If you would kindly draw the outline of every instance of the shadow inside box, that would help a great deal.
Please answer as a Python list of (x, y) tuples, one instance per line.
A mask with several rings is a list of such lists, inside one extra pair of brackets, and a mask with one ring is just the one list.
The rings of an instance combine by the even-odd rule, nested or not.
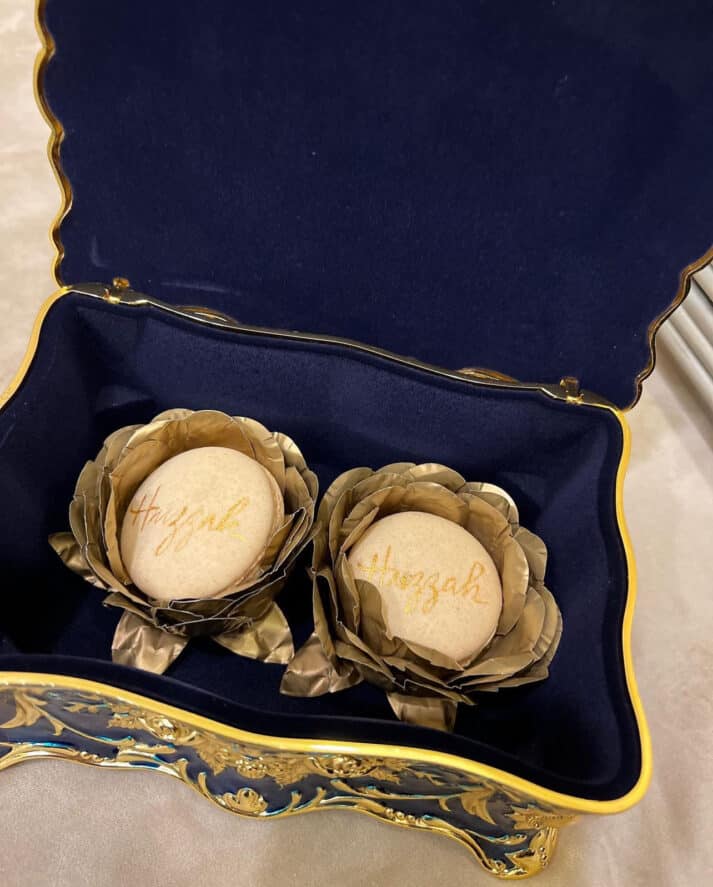
[[(3, 579), (9, 579), (3, 597), (0, 631), (12, 651), (29, 654), (59, 654), (80, 651), (84, 655), (102, 658), (109, 650), (116, 616), (100, 604), (105, 593), (83, 581), (80, 577), (70, 573), (51, 549), (43, 571), (5, 571)], [(109, 645), (104, 647), (103, 640), (109, 638)]]
[[(558, 779), (584, 779), (613, 775), (620, 763), (617, 747), (594, 742), (585, 686), (575, 694), (559, 680), (566, 671), (580, 671), (588, 656), (583, 646), (571, 643), (565, 646), (562, 662), (554, 661), (552, 678), (542, 683), (493, 693), (477, 693), (474, 706), (460, 705), (454, 733), (435, 743), (468, 756), (475, 754), (472, 743), (497, 755), (500, 765), (518, 772), (527, 761), (527, 769), (544, 777), (553, 772)], [(285, 667), (239, 657), (205, 637), (194, 638), (166, 674), (169, 684), (178, 683), (210, 695), (201, 699), (200, 709), (211, 699), (211, 705), (237, 706), (257, 713), (283, 716), (293, 731), (295, 717), (302, 725), (296, 732), (336, 739), (347, 738), (356, 723), (381, 722), (388, 732), (396, 732), (407, 742), (409, 727), (396, 721), (383, 691), (365, 682), (342, 692), (309, 699), (283, 696), (279, 688)], [(85, 661), (88, 674), (100, 660), (110, 667), (112, 638), (120, 611), (102, 605), (104, 594), (67, 571), (50, 550), (45, 572), (30, 581), (15, 574), (15, 586), (34, 590), (32, 610), (28, 612), (27, 594), (14, 595), (6, 601), (2, 620), (3, 654), (21, 653), (32, 659), (42, 653), (64, 674), (67, 662)], [(311, 587), (304, 557), (278, 599), (291, 625), (297, 649), (313, 629)], [(131, 682), (141, 687), (149, 675), (134, 668)], [(574, 649), (576, 668), (568, 665)], [(151, 674), (150, 682), (165, 680)], [(164, 691), (172, 697), (170, 685)]]
[[(98, 440), (97, 451), (107, 437), (118, 429), (134, 424), (145, 423), (151, 420), (160, 410), (153, 395), (149, 392), (119, 383), (112, 383), (100, 387), (95, 396), (93, 407), (93, 427)], [(89, 453), (86, 458), (93, 458), (94, 453)]]

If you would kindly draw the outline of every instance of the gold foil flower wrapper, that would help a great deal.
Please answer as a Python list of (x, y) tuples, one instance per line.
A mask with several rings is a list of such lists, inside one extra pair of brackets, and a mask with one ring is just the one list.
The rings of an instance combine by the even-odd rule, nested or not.
[[(87, 581), (108, 593), (103, 603), (123, 609), (112, 643), (112, 659), (117, 662), (162, 674), (194, 636), (207, 636), (238, 654), (269, 662), (286, 663), (294, 653), (290, 627), (275, 600), (298, 556), (312, 537), (318, 482), (295, 443), (284, 434), (269, 431), (254, 419), (230, 416), (219, 411), (176, 409), (163, 412), (149, 423), (122, 428), (109, 436), (96, 459), (87, 463), (79, 476), (69, 511), (70, 531), (51, 535), (49, 542), (66, 565)], [(270, 538), (263, 556), (250, 575), (207, 599), (153, 600), (133, 584), (122, 561), (119, 543), (122, 524), (129, 503), (142, 482), (164, 462), (185, 451), (205, 446), (231, 448), (254, 459), (270, 473), (283, 497), (285, 517)]]
[[(506, 492), (493, 484), (468, 482), (454, 470), (439, 464), (397, 463), (379, 469), (357, 468), (340, 475), (325, 493), (319, 510), (312, 565), (314, 632), (289, 665), (280, 688), (287, 695), (312, 696), (343, 690), (365, 680), (384, 689), (397, 717), (417, 725), (452, 730), (458, 703), (473, 704), (473, 692), (494, 691), (544, 679), (561, 637), (562, 619), (555, 599), (544, 585), (547, 551), (542, 539), (520, 526), (517, 506)], [(390, 635), (386, 628), (379, 591), (366, 580), (355, 578), (348, 559), (349, 551), (376, 520), (404, 510), (424, 512), (449, 519), (467, 530), (484, 546), (497, 568), (502, 586), (503, 604), (495, 634), (466, 664), (451, 660), (442, 653)]]

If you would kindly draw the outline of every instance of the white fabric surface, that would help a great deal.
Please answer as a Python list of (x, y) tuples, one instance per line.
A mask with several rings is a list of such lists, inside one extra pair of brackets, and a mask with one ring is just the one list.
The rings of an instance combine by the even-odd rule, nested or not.
[[(651, 791), (638, 807), (614, 818), (587, 818), (564, 830), (553, 865), (535, 883), (543, 885), (679, 887), (713, 883), (713, 858), (706, 839), (713, 824), (713, 755), (709, 741), (713, 733), (713, 625), (711, 520), (713, 499), (713, 429), (663, 356), (631, 418), (635, 444), (626, 489), (626, 509), (638, 558), (640, 589), (634, 636), (636, 670), (654, 739), (655, 769)], [(351, 813), (331, 812), (268, 823), (244, 820), (215, 808), (183, 785), (151, 773), (101, 771), (62, 762), (44, 761), (16, 767), (0, 775), (0, 883), (6, 887), (139, 885), (316, 885), (338, 881), (344, 885), (495, 884), (459, 845), (431, 835), (393, 828)], [(0, 0), (0, 388), (4, 387), (19, 364), (37, 307), (54, 288), (48, 272), (52, 251), (46, 234), (60, 197), (44, 152), (48, 131), (34, 104), (31, 69), (38, 44), (34, 31), (32, 0)]]

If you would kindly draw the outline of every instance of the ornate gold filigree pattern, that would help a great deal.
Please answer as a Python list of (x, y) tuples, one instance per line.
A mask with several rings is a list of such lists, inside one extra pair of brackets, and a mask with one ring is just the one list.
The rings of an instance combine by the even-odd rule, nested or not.
[(456, 770), (425, 765), (420, 762), (376, 756), (280, 752), (255, 744), (238, 742), (157, 711), (130, 705), (120, 699), (43, 686), (0, 687), (0, 712), (8, 710), (10, 715), (0, 726), (0, 770), (31, 758), (56, 757), (100, 766), (132, 768), (143, 765), (178, 778), (224, 810), (254, 818), (278, 818), (298, 813), (333, 808), (352, 809), (392, 824), (443, 834), (466, 846), (486, 870), (503, 878), (519, 878), (535, 874), (547, 865), (555, 845), (558, 829), (575, 818), (567, 811), (548, 807), (495, 782), (476, 780)]

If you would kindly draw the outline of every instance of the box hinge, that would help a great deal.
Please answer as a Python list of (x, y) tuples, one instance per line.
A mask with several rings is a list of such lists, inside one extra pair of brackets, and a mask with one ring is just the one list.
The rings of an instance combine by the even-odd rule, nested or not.
[(566, 400), (573, 403), (582, 403), (584, 398), (579, 381), (576, 377), (570, 376), (564, 376), (560, 381), (559, 385), (563, 393)]
[[(132, 290), (130, 281), (123, 277), (114, 277), (110, 286), (103, 287), (102, 298), (112, 304), (131, 305), (146, 304), (148, 300)], [(185, 305), (178, 305), (175, 310), (192, 318), (226, 326), (234, 326), (239, 324), (235, 318), (221, 312), (199, 306)]]
[(105, 287), (104, 294), (105, 301), (115, 304), (123, 302), (122, 295), (123, 291), (128, 291), (132, 288), (130, 282), (127, 278), (121, 277), (114, 277), (110, 287)]

